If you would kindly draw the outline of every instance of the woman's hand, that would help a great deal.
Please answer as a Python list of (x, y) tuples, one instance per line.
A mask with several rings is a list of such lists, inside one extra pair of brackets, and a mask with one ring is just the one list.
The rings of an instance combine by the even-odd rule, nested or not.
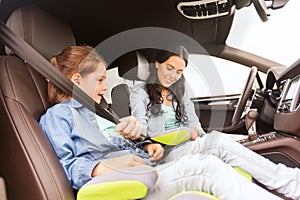
[(119, 122), (116, 126), (116, 128), (125, 138), (129, 138), (133, 140), (139, 139), (142, 133), (142, 125), (138, 122), (136, 118), (132, 116), (128, 116), (130, 117), (125, 117), (120, 119), (120, 124)]
[(198, 129), (196, 127), (192, 126), (188, 127), (191, 129), (191, 140), (195, 140), (199, 137), (200, 133)]
[(92, 174), (92, 177), (100, 175), (108, 172), (113, 171), (120, 169), (136, 166), (143, 165), (145, 165), (145, 161), (141, 158), (133, 154), (127, 154), (127, 155), (101, 160), (101, 162), (96, 165), (93, 170), (91, 176)]
[(152, 161), (155, 161), (160, 160), (163, 156), (164, 150), (162, 146), (159, 144), (155, 143), (153, 144), (149, 144), (145, 145), (145, 149), (147, 150), (150, 157), (151, 162)]

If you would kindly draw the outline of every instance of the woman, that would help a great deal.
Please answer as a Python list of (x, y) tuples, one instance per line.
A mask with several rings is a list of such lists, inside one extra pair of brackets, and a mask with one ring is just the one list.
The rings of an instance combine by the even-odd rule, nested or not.
[(130, 97), (132, 113), (141, 123), (145, 132), (146, 132), (148, 136), (153, 137), (165, 131), (182, 126), (190, 128), (192, 133), (191, 136), (194, 141), (199, 135), (204, 135), (205, 133), (200, 124), (198, 118), (195, 113), (194, 105), (187, 94), (185, 86), (185, 80), (182, 74), (187, 62), (188, 53), (184, 47), (180, 46), (174, 52), (161, 50), (157, 55), (155, 62), (155, 67), (150, 67), (150, 75), (146, 85), (137, 85), (134, 89)]
[[(105, 173), (111, 171), (139, 165), (154, 165), (159, 177), (154, 187), (148, 191), (148, 195), (145, 199), (165, 200), (182, 191), (193, 190), (200, 190), (212, 193), (222, 199), (251, 199), (255, 198), (270, 199), (281, 199), (270, 193), (249, 181), (234, 171), (233, 168), (226, 164), (216, 157), (211, 155), (207, 155), (203, 156), (199, 154), (183, 156), (173, 161), (163, 164), (156, 165), (154, 162), (162, 158), (163, 154), (163, 149), (159, 144), (139, 143), (134, 143), (125, 138), (135, 139), (140, 137), (142, 130), (139, 124), (134, 117), (123, 118), (119, 124), (115, 125), (98, 116), (61, 91), (60, 89), (49, 83), (48, 93), (51, 101), (54, 105), (40, 118), (40, 126), (48, 138), (59, 159), (70, 182), (75, 189), (80, 189), (80, 187), (95, 176), (100, 176)], [(99, 104), (107, 87), (105, 83), (106, 73), (106, 65), (102, 58), (90, 46), (72, 46), (63, 50), (61, 54), (54, 56), (50, 62), (95, 101)]]
[(224, 134), (214, 131), (209, 134), (205, 134), (195, 113), (193, 104), (188, 96), (185, 87), (185, 80), (182, 73), (186, 66), (188, 53), (184, 47), (181, 46), (170, 51), (162, 50), (157, 54), (154, 66), (150, 71), (150, 75), (147, 82), (135, 86), (130, 95), (130, 103), (132, 115), (142, 124), (144, 133), (150, 137), (158, 136), (165, 131), (171, 130), (180, 127), (186, 127), (190, 129), (192, 140), (172, 148), (163, 160), (171, 161), (181, 156), (192, 154), (209, 155), (213, 155), (217, 157), (227, 164), (240, 167), (248, 172), (258, 181), (265, 185), (270, 189), (274, 189), (292, 199), (300, 199), (300, 170), (296, 168), (292, 169), (280, 164), (277, 165), (241, 145)]

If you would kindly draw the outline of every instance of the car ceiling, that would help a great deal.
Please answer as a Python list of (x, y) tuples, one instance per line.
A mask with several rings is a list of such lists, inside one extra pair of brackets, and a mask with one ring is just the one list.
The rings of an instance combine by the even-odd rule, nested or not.
[(159, 0), (143, 1), (137, 0), (117, 1), (73, 0), (53, 0), (49, 1), (33, 0), (2, 0), (0, 8), (0, 16), (3, 21), (6, 21), (12, 11), (16, 8), (22, 5), (36, 5), (53, 14), (70, 25), (76, 37), (77, 43), (86, 43), (95, 46), (104, 40), (114, 35), (123, 31), (141, 27), (161, 27), (171, 29), (183, 33), (197, 41), (203, 45), (215, 43), (225, 43), (229, 31), (233, 16), (204, 20), (194, 20), (188, 19), (181, 15), (175, 6), (180, 2), (177, 0)]
[[(0, 7), (0, 19), (6, 22), (11, 12), (18, 7), (25, 5), (35, 5), (39, 7), (69, 24), (74, 33), (77, 44), (88, 44), (95, 47), (105, 40), (119, 33), (136, 28), (145, 27), (158, 27), (176, 31), (186, 36), (204, 47), (205, 51), (211, 55), (227, 59), (248, 66), (256, 66), (262, 71), (266, 72), (270, 67), (280, 65), (280, 64), (252, 54), (227, 46), (225, 43), (231, 27), (234, 16), (234, 13), (230, 15), (216, 18), (204, 19), (199, 20), (185, 18), (177, 9), (177, 4), (183, 1), (190, 2), (189, 0), (153, 0), (149, 1), (131, 0), (124, 1), (80, 0), (2, 0)], [(147, 57), (152, 57), (153, 51), (144, 52)], [(190, 53), (198, 53), (197, 50), (189, 49)], [(0, 48), (0, 53), (4, 54), (3, 44)], [(149, 34), (146, 34), (142, 37), (148, 38)], [(174, 42), (170, 39), (169, 43)]]

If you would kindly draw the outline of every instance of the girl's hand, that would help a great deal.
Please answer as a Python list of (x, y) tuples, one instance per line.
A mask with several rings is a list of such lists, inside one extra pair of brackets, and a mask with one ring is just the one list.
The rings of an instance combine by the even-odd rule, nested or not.
[(160, 144), (154, 143), (152, 144), (145, 145), (145, 149), (147, 150), (150, 157), (150, 159), (151, 161), (155, 161), (159, 160), (163, 157), (164, 151), (164, 149)]
[(136, 118), (132, 116), (128, 116), (130, 117), (125, 117), (120, 119), (120, 124), (119, 122), (116, 126), (116, 128), (125, 138), (129, 138), (133, 140), (139, 139), (142, 133), (142, 125), (138, 122)]
[(108, 172), (113, 171), (120, 169), (136, 166), (141, 165), (145, 165), (145, 161), (141, 158), (133, 154), (129, 154), (121, 156), (118, 157), (101, 160), (101, 162), (96, 165), (93, 170), (91, 176), (92, 174), (92, 177), (100, 175)]

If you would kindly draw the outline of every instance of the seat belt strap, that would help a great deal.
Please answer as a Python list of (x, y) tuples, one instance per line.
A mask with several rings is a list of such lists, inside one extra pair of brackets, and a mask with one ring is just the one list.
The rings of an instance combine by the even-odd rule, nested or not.
[(11, 49), (14, 53), (25, 61), (38, 72), (45, 77), (67, 94), (71, 96), (81, 104), (86, 107), (93, 112), (106, 119), (112, 122), (117, 123), (119, 122), (119, 117), (114, 113), (110, 113), (107, 109), (103, 108), (100, 104), (98, 104), (77, 86), (75, 85), (61, 73), (58, 69), (54, 68), (50, 62), (46, 59), (30, 45), (20, 37), (15, 34), (4, 22), (0, 20), (0, 38), (5, 46)]

